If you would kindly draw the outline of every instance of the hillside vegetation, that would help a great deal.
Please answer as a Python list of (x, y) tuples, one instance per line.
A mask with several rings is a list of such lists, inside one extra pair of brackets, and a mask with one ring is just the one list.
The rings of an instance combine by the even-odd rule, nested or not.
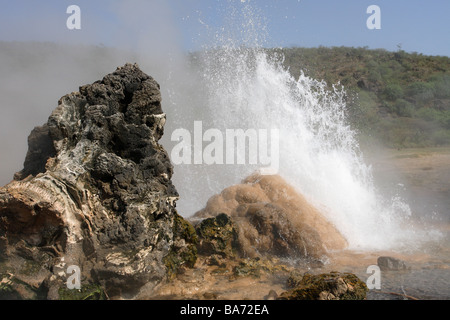
[(352, 125), (357, 129), (362, 143), (377, 141), (388, 147), (399, 148), (450, 145), (450, 58), (443, 56), (429, 56), (417, 53), (407, 53), (399, 48), (395, 53), (381, 49), (373, 50), (365, 48), (339, 47), (319, 47), (317, 48), (287, 48), (275, 50), (282, 52), (285, 58), (284, 64), (288, 67), (293, 76), (298, 77), (302, 71), (308, 76), (326, 81), (329, 86), (340, 83), (347, 92), (348, 115)]

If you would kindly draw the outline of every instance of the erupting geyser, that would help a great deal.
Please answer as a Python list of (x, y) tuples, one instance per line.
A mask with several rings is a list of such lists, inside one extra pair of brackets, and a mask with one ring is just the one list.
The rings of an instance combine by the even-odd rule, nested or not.
[[(282, 64), (282, 57), (264, 50), (261, 43), (255, 43), (255, 39), (262, 38), (255, 34), (259, 21), (249, 4), (242, 4), (245, 10), (235, 11), (230, 15), (232, 21), (245, 29), (239, 34), (247, 36), (232, 42), (225, 27), (214, 39), (222, 39), (212, 47), (207, 48), (194, 60), (198, 69), (198, 87), (196, 107), (188, 111), (176, 110), (178, 125), (190, 129), (195, 121), (201, 121), (208, 126), (225, 133), (227, 129), (274, 129), (279, 130), (279, 174), (301, 193), (335, 225), (347, 240), (351, 249), (389, 249), (409, 246), (419, 236), (409, 222), (411, 213), (409, 206), (397, 197), (387, 199), (379, 194), (373, 181), (371, 168), (364, 163), (354, 131), (347, 122), (346, 113), (345, 90), (337, 85), (330, 91), (325, 82), (313, 79), (303, 74), (296, 80)], [(181, 196), (177, 206), (184, 215), (190, 215), (201, 209), (209, 198), (229, 186), (236, 184), (260, 168), (261, 164), (250, 164), (232, 165), (220, 164), (176, 166), (174, 179)], [(237, 23), (242, 19), (249, 23)]]

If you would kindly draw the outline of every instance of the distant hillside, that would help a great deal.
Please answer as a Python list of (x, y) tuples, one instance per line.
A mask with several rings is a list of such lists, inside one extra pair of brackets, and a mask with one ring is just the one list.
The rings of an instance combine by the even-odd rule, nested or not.
[(338, 47), (292, 48), (279, 49), (285, 56), (285, 64), (294, 76), (298, 77), (301, 71), (316, 79), (323, 79), (330, 85), (339, 83), (344, 86), (347, 92), (349, 116), (353, 126), (359, 130), (362, 143), (377, 140), (389, 147), (399, 148), (450, 145), (450, 58), (442, 56), (428, 56), (416, 53), (407, 53), (400, 49), (396, 52), (390, 52), (382, 49), (372, 50), (364, 48)]

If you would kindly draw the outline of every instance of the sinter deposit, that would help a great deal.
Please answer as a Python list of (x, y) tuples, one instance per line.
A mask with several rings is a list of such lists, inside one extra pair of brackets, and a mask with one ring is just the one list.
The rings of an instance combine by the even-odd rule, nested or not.
[(194, 218), (212, 217), (222, 213), (229, 215), (237, 223), (239, 247), (242, 255), (253, 258), (266, 255), (295, 258), (308, 258), (320, 260), (324, 260), (329, 250), (343, 249), (347, 246), (347, 242), (337, 229), (315, 208), (301, 195), (278, 175), (261, 175), (255, 174), (245, 179), (243, 183), (226, 188), (219, 194), (212, 197), (207, 203), (206, 207), (197, 213)]

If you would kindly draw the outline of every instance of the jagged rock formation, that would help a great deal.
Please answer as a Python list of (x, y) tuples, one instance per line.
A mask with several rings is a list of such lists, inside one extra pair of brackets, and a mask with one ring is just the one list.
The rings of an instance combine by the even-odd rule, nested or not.
[(29, 148), (22, 171), (16, 174), (12, 182), (0, 189), (0, 273), (9, 291), (22, 298), (43, 298), (58, 299), (60, 291), (66, 287), (68, 265), (76, 265), (81, 269), (81, 285), (99, 284), (110, 298), (121, 297), (132, 298), (142, 289), (151, 289), (166, 277), (168, 267), (172, 272), (181, 265), (195, 263), (196, 250), (191, 228), (176, 212), (175, 205), (178, 194), (171, 181), (172, 167), (167, 153), (158, 142), (164, 132), (165, 116), (161, 108), (161, 97), (158, 83), (140, 70), (137, 65), (127, 64), (99, 81), (80, 87), (80, 91), (63, 96), (45, 124), (33, 130), (29, 137)]
[(254, 174), (247, 178), (240, 184), (226, 188), (221, 193), (210, 198), (207, 203), (206, 207), (195, 214), (192, 220), (213, 217), (223, 213), (230, 216), (237, 228), (238, 249), (243, 257), (257, 257), (272, 256), (318, 260), (322, 260), (326, 257), (329, 250), (336, 250), (345, 248), (347, 243), (338, 230), (315, 208), (301, 195), (281, 177), (276, 175), (263, 175)]

